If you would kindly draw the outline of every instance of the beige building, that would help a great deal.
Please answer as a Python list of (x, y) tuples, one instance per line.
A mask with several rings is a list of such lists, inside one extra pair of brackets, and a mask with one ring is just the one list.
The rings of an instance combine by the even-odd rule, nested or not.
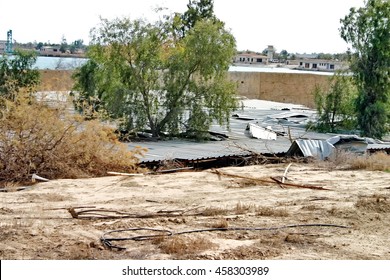
[(255, 64), (253, 65), (260, 64), (267, 64), (268, 62), (268, 57), (257, 53), (252, 52), (248, 53), (247, 52), (243, 53), (240, 53), (236, 55), (233, 61), (234, 64)]
[(341, 62), (337, 61), (330, 60), (310, 59), (302, 59), (304, 60), (299, 60), (298, 67), (298, 69), (308, 70), (317, 71), (335, 71), (347, 68), (345, 64)]
[(61, 54), (60, 50), (60, 46), (44, 46), (40, 49), (39, 53), (40, 55), (45, 56), (59, 56)]

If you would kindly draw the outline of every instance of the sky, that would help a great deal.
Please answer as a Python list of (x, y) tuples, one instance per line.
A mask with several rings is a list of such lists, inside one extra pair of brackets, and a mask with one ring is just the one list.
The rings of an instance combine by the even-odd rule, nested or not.
[[(349, 47), (339, 36), (340, 20), (348, 14), (351, 7), (359, 7), (364, 6), (364, 0), (238, 0), (214, 0), (214, 12), (219, 19), (225, 22), (226, 26), (235, 37), (238, 50), (249, 50), (261, 52), (269, 45), (273, 45), (277, 51), (286, 50), (290, 53), (338, 53), (345, 52)], [(42, 42), (59, 43), (62, 37), (66, 38), (68, 43), (81, 39), (88, 44), (90, 39), (89, 31), (100, 23), (100, 17), (111, 19), (116, 17), (145, 18), (151, 21), (158, 19), (154, 9), (158, 7), (168, 8), (165, 13), (184, 12), (189, 0), (68, 0), (64, 1), (42, 0), (37, 1), (27, 0), (16, 0), (8, 1), (4, 0), (0, 5), (0, 40), (6, 40), (8, 30), (13, 30), (13, 39), (20, 43), (35, 42)]]

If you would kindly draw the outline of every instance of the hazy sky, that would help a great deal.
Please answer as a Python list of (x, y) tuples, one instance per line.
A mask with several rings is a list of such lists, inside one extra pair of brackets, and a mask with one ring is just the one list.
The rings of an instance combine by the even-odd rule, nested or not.
[[(364, 0), (229, 0), (214, 0), (214, 11), (217, 17), (224, 21), (236, 39), (238, 50), (248, 50), (261, 51), (271, 44), (279, 51), (285, 49), (291, 53), (300, 52), (298, 53), (327, 52), (334, 53), (346, 51), (348, 46), (339, 36), (340, 19), (347, 15), (351, 7), (359, 7), (364, 5)], [(143, 17), (153, 20), (157, 18), (153, 8), (158, 7), (167, 7), (169, 12), (185, 12), (188, 0), (68, 0), (64, 1), (48, 0), (4, 0), (0, 5), (1, 12), (0, 19), (0, 39), (5, 41), (7, 31), (13, 29), (13, 39), (23, 43), (36, 41), (56, 43), (60, 42), (63, 35), (69, 43), (78, 39), (83, 39), (85, 43), (89, 43), (89, 31), (99, 23), (99, 16), (110, 19), (117, 17), (128, 16), (133, 19)]]

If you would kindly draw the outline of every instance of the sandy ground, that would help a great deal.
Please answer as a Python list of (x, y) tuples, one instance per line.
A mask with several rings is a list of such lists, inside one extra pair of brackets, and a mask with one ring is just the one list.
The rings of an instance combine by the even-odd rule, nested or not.
[[(289, 169), (287, 182), (297, 184), (308, 184), (331, 189), (323, 190), (288, 187), (281, 188), (278, 184), (226, 176), (219, 176), (209, 171), (189, 172), (131, 177), (118, 176), (75, 180), (58, 180), (37, 184), (26, 190), (0, 193), (0, 259), (254, 259), (390, 259), (390, 173), (365, 171), (342, 171), (311, 164), (293, 164)], [(172, 236), (138, 240), (111, 241), (111, 245), (127, 248), (124, 250), (111, 249), (101, 244), (100, 237), (109, 231), (140, 228), (169, 230)], [(220, 172), (270, 181), (270, 176), (282, 176), (287, 164), (221, 168)], [(163, 232), (147, 230), (133, 230), (107, 234), (109, 238), (129, 238), (141, 235), (162, 234)], [(200, 229), (213, 230), (183, 234), (178, 233)], [(73, 208), (78, 218), (72, 217), (67, 208)], [(102, 212), (98, 210), (109, 210), (112, 212)], [(79, 213), (86, 210), (96, 211)]]

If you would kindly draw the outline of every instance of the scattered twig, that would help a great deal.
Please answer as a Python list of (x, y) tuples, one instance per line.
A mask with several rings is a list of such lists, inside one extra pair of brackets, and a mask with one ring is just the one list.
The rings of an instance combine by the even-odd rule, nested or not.
[(273, 177), (270, 177), (271, 179), (277, 183), (279, 183), (286, 186), (290, 186), (299, 188), (303, 188), (319, 190), (326, 190), (331, 191), (331, 189), (329, 189), (322, 187), (318, 186), (304, 185), (289, 183), (284, 183), (277, 178)]
[[(284, 229), (302, 227), (328, 227), (341, 228), (345, 229), (350, 227), (346, 226), (331, 224), (293, 224), (291, 225), (287, 225), (275, 227), (253, 227), (255, 228), (245, 227), (209, 228), (199, 229), (177, 232), (175, 233), (169, 230), (150, 228), (132, 228), (120, 230), (115, 230), (104, 233), (100, 239), (103, 244), (110, 249), (126, 250), (126, 248), (118, 246), (112, 244), (112, 241), (139, 241), (150, 240), (161, 237), (171, 237), (171, 236), (187, 234), (204, 232), (223, 231), (274, 231)], [(140, 235), (138, 236), (126, 237), (107, 237), (107, 235), (120, 232), (126, 232), (141, 231), (139, 230), (158, 232), (161, 234)]]
[(146, 173), (147, 174), (165, 173), (172, 173), (181, 171), (185, 171), (194, 169), (194, 167), (185, 167), (181, 168), (177, 168), (171, 169), (159, 170)]
[(282, 182), (284, 185), (285, 180), (287, 177), (286, 178), (288, 170), (291, 166), (292, 164), (293, 163), (289, 163), (289, 164), (285, 170), (284, 174), (282, 178)]
[(146, 199), (145, 201), (147, 202), (156, 203), (161, 203), (159, 201)]
[(128, 218), (137, 219), (142, 219), (162, 217), (168, 217), (191, 216), (196, 216), (201, 213), (185, 214), (197, 208), (186, 210), (162, 210), (155, 213), (138, 214), (123, 212), (115, 210), (99, 209), (90, 209), (78, 211), (77, 212), (75, 207), (71, 207), (69, 208), (61, 208), (68, 210), (72, 217), (76, 219), (124, 219)]
[(304, 185), (289, 183), (284, 183), (280, 180), (274, 177), (271, 177), (272, 180), (268, 180), (264, 179), (256, 178), (251, 177), (225, 173), (218, 170), (211, 170), (211, 172), (216, 174), (219, 176), (223, 175), (224, 176), (236, 178), (247, 179), (266, 183), (281, 184), (285, 186), (289, 186), (301, 188), (306, 188), (320, 190), (326, 190), (330, 191), (331, 190), (323, 187), (316, 186)]
[(117, 172), (113, 172), (110, 171), (106, 173), (111, 175), (126, 176), (144, 176), (144, 174), (140, 173), (129, 173)]

